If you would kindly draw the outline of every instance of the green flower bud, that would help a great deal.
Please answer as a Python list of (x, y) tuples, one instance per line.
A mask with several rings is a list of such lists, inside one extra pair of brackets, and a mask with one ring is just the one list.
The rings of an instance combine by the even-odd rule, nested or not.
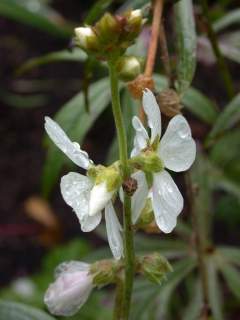
[(101, 19), (96, 23), (95, 28), (96, 31), (99, 37), (99, 41), (104, 44), (112, 45), (113, 43), (117, 41), (118, 37), (119, 37), (120, 25), (118, 21), (115, 16), (114, 16), (109, 13), (105, 13)]
[(161, 284), (162, 281), (166, 279), (166, 276), (168, 272), (172, 272), (172, 268), (167, 259), (162, 256), (158, 253), (152, 253), (154, 254), (147, 255), (140, 259), (139, 264), (139, 272), (145, 276), (152, 282), (159, 284)]
[(120, 79), (124, 81), (131, 81), (135, 79), (141, 72), (141, 65), (140, 60), (133, 56), (124, 56), (120, 58), (119, 58), (117, 62), (117, 69)]
[(118, 273), (119, 266), (119, 262), (117, 262), (113, 260), (100, 260), (91, 265), (90, 272), (93, 278), (93, 285), (98, 286), (96, 287), (101, 287), (115, 282), (116, 276), (117, 271)]
[(83, 49), (86, 50), (97, 50), (99, 46), (99, 42), (96, 34), (91, 27), (77, 27), (79, 28), (75, 28), (75, 32), (77, 44)]
[(125, 14), (126, 20), (126, 24), (125, 29), (128, 34), (127, 35), (128, 39), (131, 40), (135, 39), (136, 37), (140, 32), (144, 21), (143, 18), (142, 13), (140, 9), (136, 9), (138, 10), (129, 11), (126, 13)]
[(146, 150), (146, 151), (141, 153), (137, 156), (134, 157), (129, 160), (130, 164), (137, 169), (141, 170), (145, 172), (158, 172), (162, 171), (164, 167), (162, 162), (156, 152), (150, 150)]

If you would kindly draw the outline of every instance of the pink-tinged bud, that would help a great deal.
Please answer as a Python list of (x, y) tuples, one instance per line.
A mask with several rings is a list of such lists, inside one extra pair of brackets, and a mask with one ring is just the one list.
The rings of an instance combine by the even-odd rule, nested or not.
[(48, 288), (44, 297), (44, 301), (48, 308), (51, 313), (55, 315), (67, 316), (71, 316), (75, 314), (82, 306), (88, 298), (93, 288), (92, 276), (89, 272), (91, 266), (82, 262), (72, 261), (70, 262), (61, 264), (57, 269), (56, 274), (56, 278), (55, 282), (51, 284)]

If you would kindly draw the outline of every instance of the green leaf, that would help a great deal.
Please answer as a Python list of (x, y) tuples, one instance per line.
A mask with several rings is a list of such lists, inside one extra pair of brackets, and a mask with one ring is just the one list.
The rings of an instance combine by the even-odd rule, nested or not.
[(211, 131), (208, 137), (208, 141), (214, 138), (228, 129), (235, 125), (240, 119), (240, 94), (237, 94), (225, 108), (220, 114), (217, 119), (214, 126)]
[(35, 308), (19, 303), (8, 301), (0, 300), (0, 320), (52, 320), (56, 319), (48, 315), (44, 312)]
[(202, 301), (202, 286), (199, 280), (198, 278), (192, 286), (190, 301), (185, 310), (182, 319), (185, 320), (194, 320), (199, 319), (200, 313), (201, 315)]
[(64, 61), (69, 62), (81, 62), (85, 61), (87, 57), (86, 53), (82, 50), (78, 48), (76, 48), (71, 51), (67, 50), (58, 51), (49, 53), (45, 55), (35, 58), (29, 60), (25, 63), (17, 70), (17, 74), (22, 74), (36, 67), (47, 64), (52, 63), (60, 62)]
[(149, 309), (155, 302), (157, 303), (156, 307), (158, 312), (157, 315), (157, 319), (166, 319), (166, 315), (169, 305), (170, 299), (174, 298), (173, 293), (176, 289), (180, 282), (193, 270), (196, 265), (196, 260), (192, 258), (187, 258), (177, 262), (173, 266), (173, 272), (168, 274), (166, 281), (159, 286), (154, 286), (151, 284), (146, 284), (142, 289), (135, 285), (134, 296), (134, 300), (136, 295), (138, 299), (133, 301), (133, 308), (131, 316), (131, 319), (135, 320), (136, 319), (140, 320), (149, 318), (144, 318)]
[(47, 96), (43, 94), (35, 94), (27, 95), (17, 94), (7, 91), (1, 89), (0, 92), (0, 100), (4, 101), (6, 104), (12, 107), (22, 109), (28, 109), (33, 108), (40, 107), (46, 104), (48, 100)]
[(223, 305), (221, 290), (217, 272), (217, 269), (215, 264), (214, 259), (210, 258), (207, 261), (208, 282), (209, 296), (209, 301), (210, 307), (212, 311), (214, 320), (223, 320), (224, 318), (222, 307)]
[[(111, 98), (109, 83), (109, 79), (107, 77), (96, 82), (90, 86), (89, 91), (90, 113), (86, 112), (84, 105), (84, 98), (83, 93), (79, 93), (62, 107), (55, 117), (55, 119), (73, 141), (76, 141), (82, 143), (87, 133), (100, 114), (101, 114), (110, 102)], [(42, 189), (45, 196), (49, 194), (58, 177), (62, 167), (67, 160), (66, 156), (52, 143), (51, 144), (47, 156), (43, 171), (42, 182)]]
[(39, 29), (52, 35), (56, 37), (68, 38), (72, 35), (72, 31), (66, 24), (63, 18), (53, 10), (46, 6), (45, 6), (43, 11), (42, 6), (36, 6), (39, 7), (39, 11), (36, 7), (31, 10), (31, 5), (29, 1), (5, 0), (0, 0), (0, 16), (2, 16), (30, 26)]
[(198, 90), (193, 88), (189, 88), (183, 97), (182, 101), (185, 107), (196, 116), (201, 120), (208, 124), (214, 124), (215, 121), (218, 115), (218, 113), (216, 107), (213, 102), (204, 95), (199, 91)]
[(222, 247), (218, 247), (218, 251), (224, 258), (226, 260), (230, 263), (232, 263), (238, 266), (240, 266), (240, 248), (233, 247), (229, 246), (220, 246)]
[(194, 76), (196, 65), (196, 54), (197, 38), (195, 29), (195, 25), (193, 9), (193, 5), (191, 0), (182, 0), (174, 5), (175, 34), (176, 32), (177, 50), (178, 59), (177, 66), (177, 89), (179, 93), (183, 95), (189, 87), (191, 83)]
[(240, 273), (236, 268), (227, 263), (223, 263), (220, 267), (220, 269), (222, 273), (229, 288), (236, 297), (236, 298), (240, 300)]
[(94, 23), (95, 21), (101, 17), (113, 1), (114, 0), (97, 0), (93, 5), (88, 12), (88, 13), (84, 21), (85, 24), (90, 25)]
[(235, 9), (227, 13), (222, 17), (218, 19), (218, 20), (213, 23), (213, 27), (216, 32), (222, 31), (224, 29), (232, 25), (233, 24), (240, 24), (240, 9)]
[[(182, 97), (182, 101), (185, 107), (197, 117), (208, 124), (213, 124), (215, 121), (218, 115), (218, 113), (215, 105), (208, 98), (195, 88), (189, 88), (186, 92), (184, 96)], [(167, 88), (167, 81), (165, 77), (164, 76), (155, 74), (154, 76), (154, 80), (156, 85), (156, 89), (159, 91), (163, 90), (163, 89)]]

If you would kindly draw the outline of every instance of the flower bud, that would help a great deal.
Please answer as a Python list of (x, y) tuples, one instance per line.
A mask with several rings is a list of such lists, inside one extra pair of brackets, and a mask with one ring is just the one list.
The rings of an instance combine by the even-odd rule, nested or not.
[(116, 277), (116, 273), (117, 273), (121, 265), (121, 263), (116, 263), (116, 261), (112, 260), (102, 260), (95, 262), (91, 267), (91, 273), (93, 277), (93, 284), (98, 287), (101, 287), (109, 284), (114, 282)]
[(92, 277), (90, 273), (90, 265), (82, 262), (74, 261), (69, 262), (61, 264), (56, 271), (56, 278), (55, 282), (51, 284), (48, 288), (44, 297), (44, 301), (48, 308), (51, 313), (55, 315), (67, 316), (71, 316), (75, 314), (82, 306), (88, 298), (94, 286), (92, 281)]
[(117, 40), (119, 36), (120, 26), (120, 25), (115, 16), (114, 16), (109, 13), (105, 13), (101, 19), (97, 22), (95, 27), (96, 29), (96, 31), (99, 37), (100, 42), (102, 42), (104, 44), (109, 43), (107, 44), (111, 44)]
[(124, 81), (131, 81), (135, 79), (141, 72), (141, 65), (140, 60), (133, 56), (124, 56), (120, 58), (119, 58), (117, 62), (117, 69), (120, 79)]
[(75, 33), (77, 41), (77, 44), (85, 50), (95, 50), (98, 48), (99, 42), (97, 36), (91, 27), (77, 27), (79, 28), (75, 28)]
[(182, 107), (180, 103), (180, 98), (176, 91), (172, 89), (168, 88), (162, 91), (158, 94), (156, 99), (160, 106), (161, 112), (167, 116), (168, 117), (173, 117), (176, 115), (181, 113), (181, 111), (180, 111)]
[(141, 28), (144, 22), (141, 10), (140, 9), (136, 9), (138, 10), (129, 11), (125, 13), (126, 20), (126, 24), (125, 29), (127, 32), (127, 37), (129, 40), (133, 40), (139, 34), (141, 30)]
[(143, 274), (145, 276), (152, 282), (159, 284), (166, 278), (167, 273), (172, 271), (172, 268), (168, 261), (164, 257), (157, 253), (153, 253), (153, 254), (148, 255), (140, 259), (140, 268), (139, 272)]

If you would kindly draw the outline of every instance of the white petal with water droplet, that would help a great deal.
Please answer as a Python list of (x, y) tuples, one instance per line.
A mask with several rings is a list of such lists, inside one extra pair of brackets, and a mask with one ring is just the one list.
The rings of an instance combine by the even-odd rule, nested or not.
[(142, 149), (143, 150), (147, 145), (147, 141), (149, 140), (148, 134), (142, 123), (138, 117), (136, 116), (134, 116), (132, 120), (132, 124), (135, 130), (136, 130), (136, 134), (134, 138), (134, 147), (131, 153), (131, 157), (138, 155)]
[(119, 222), (115, 211), (111, 201), (106, 205), (105, 209), (105, 213), (106, 227), (108, 240), (110, 248), (115, 259), (118, 260), (122, 257), (123, 257), (123, 242), (121, 233), (122, 229), (122, 228)]
[(146, 113), (148, 121), (148, 125), (151, 130), (151, 143), (154, 141), (157, 136), (158, 135), (160, 139), (161, 133), (161, 115), (159, 106), (154, 95), (149, 89), (145, 89), (143, 93), (143, 104), (144, 112)]
[(49, 117), (45, 117), (45, 129), (47, 133), (52, 140), (58, 147), (61, 151), (67, 155), (73, 162), (79, 166), (84, 169), (88, 169), (91, 162), (86, 152), (80, 149), (80, 145), (76, 142), (72, 142), (68, 137), (66, 134), (58, 124), (50, 118)]
[(141, 213), (146, 203), (147, 197), (149, 192), (147, 183), (144, 172), (139, 171), (135, 173), (131, 176), (131, 177), (137, 180), (137, 189), (133, 195), (131, 204), (132, 206), (132, 223), (135, 224), (140, 216)]
[(176, 225), (177, 220), (177, 216), (179, 215), (183, 208), (183, 198), (175, 183), (170, 175), (167, 171), (163, 170), (162, 172), (154, 174), (152, 193), (152, 201), (154, 214), (156, 222), (159, 228), (165, 233), (169, 233), (173, 230)]
[(158, 152), (160, 157), (163, 162), (165, 167), (171, 170), (178, 172), (187, 170), (191, 166), (195, 159), (196, 153), (196, 145), (191, 135), (191, 129), (186, 119), (182, 115), (177, 115), (170, 121), (166, 131), (161, 140)]

